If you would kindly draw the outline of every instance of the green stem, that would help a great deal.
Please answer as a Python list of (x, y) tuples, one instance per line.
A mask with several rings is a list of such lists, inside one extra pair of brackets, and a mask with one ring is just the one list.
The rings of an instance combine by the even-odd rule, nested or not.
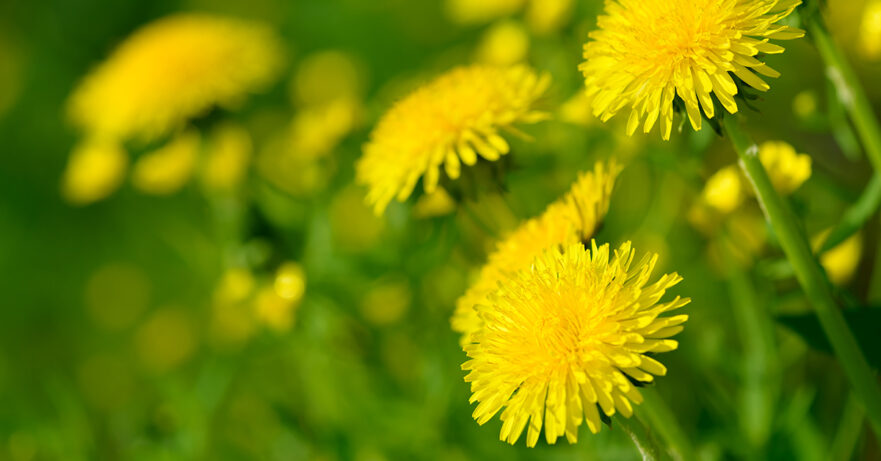
[(639, 409), (647, 418), (652, 426), (665, 441), (677, 459), (681, 461), (691, 461), (696, 459), (695, 451), (684, 431), (670, 408), (658, 393), (654, 387), (647, 387), (640, 390), (643, 396), (644, 400)]
[(629, 436), (636, 446), (642, 456), (643, 461), (657, 461), (661, 460), (661, 449), (656, 439), (649, 428), (635, 415), (631, 418), (627, 418), (617, 414), (614, 418), (618, 425)]
[(837, 431), (830, 450), (830, 455), (828, 459), (832, 461), (847, 461), (853, 459), (853, 453), (860, 435), (864, 417), (862, 409), (852, 394), (847, 399), (843, 413), (839, 422)]
[(735, 242), (723, 235), (723, 244), (727, 246), (728, 279), (736, 329), (739, 334), (744, 353), (743, 362), (743, 384), (741, 392), (740, 419), (741, 427), (756, 453), (761, 453), (770, 436), (777, 394), (778, 369), (773, 320), (768, 310), (763, 307), (757, 298), (752, 280), (739, 266), (733, 255)]
[(832, 295), (832, 288), (822, 268), (814, 257), (806, 235), (788, 205), (775, 190), (758, 156), (758, 148), (752, 140), (744, 134), (734, 115), (723, 118), (723, 126), (740, 158), (740, 165), (752, 184), (761, 205), (806, 295), (816, 311), (819, 320), (848, 379), (855, 395), (862, 404), (876, 434), (881, 438), (881, 391), (872, 370), (847, 324)]
[(877, 172), (881, 172), (881, 125), (873, 111), (868, 98), (853, 69), (848, 62), (843, 52), (834, 42), (823, 24), (819, 14), (812, 14), (804, 19), (808, 30), (815, 43), (818, 50), (826, 65), (827, 76), (836, 87), (839, 100), (849, 113), (857, 132), (863, 143), (868, 156)]
[(856, 202), (848, 208), (838, 225), (831, 231), (823, 243), (820, 251), (825, 252), (835, 247), (846, 240), (853, 235), (864, 226), (867, 221), (872, 217), (881, 205), (881, 174), (875, 173), (867, 185), (862, 194)]

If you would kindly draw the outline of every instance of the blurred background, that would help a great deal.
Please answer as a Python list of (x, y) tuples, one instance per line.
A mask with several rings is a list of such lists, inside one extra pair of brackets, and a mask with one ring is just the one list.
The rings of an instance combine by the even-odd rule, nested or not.
[[(582, 432), (579, 444), (514, 448), (498, 440), (499, 420), (477, 426), (460, 366), (466, 357), (448, 323), (456, 301), (479, 270), (496, 238), (540, 211), (569, 187), (578, 172), (613, 156), (625, 164), (599, 242), (633, 241), (637, 249), (661, 254), (660, 271), (678, 271), (686, 279), (675, 291), (693, 299), (679, 349), (664, 356), (669, 373), (654, 386), (676, 416), (701, 459), (880, 459), (881, 451), (848, 398), (847, 385), (753, 197), (729, 183), (707, 192), (708, 179), (736, 161), (735, 153), (707, 127), (696, 134), (687, 129), (665, 144), (655, 136), (626, 138), (622, 119), (602, 125), (591, 117), (581, 99), (580, 51), (602, 8), (600, 0), (438, 0), (216, 1), (4, 0), (0, 7), (0, 460), (104, 459), (297, 459), (373, 461), (403, 459), (637, 459), (637, 452), (622, 431)], [(499, 182), (464, 207), (443, 196), (415, 197), (377, 217), (364, 202), (365, 189), (353, 184), (354, 164), (373, 125), (394, 101), (448, 68), (475, 62), (503, 65), (524, 62), (553, 76), (553, 84), (541, 104), (554, 118), (524, 129), (534, 141), (514, 139)], [(123, 152), (83, 154), (85, 134), (70, 118), (70, 99), (82, 82), (131, 34), (150, 22), (182, 12), (200, 12), (262, 25), (276, 38), (278, 60), (264, 85), (233, 103), (193, 117), (185, 134), (127, 143)], [(758, 141), (783, 140), (812, 158), (811, 175), (790, 197), (810, 234), (821, 240), (863, 189), (872, 173), (809, 38), (785, 43), (787, 53), (767, 59), (783, 75), (746, 110), (749, 128)], [(874, 216), (862, 232), (821, 257), (845, 304), (862, 315), (864, 348), (877, 367), (881, 345), (876, 333), (881, 293), (880, 221)], [(881, 2), (877, 0), (829, 0), (826, 13), (830, 28), (853, 62), (878, 112), (881, 104)], [(752, 314), (758, 309), (772, 311), (779, 321), (771, 324)]]

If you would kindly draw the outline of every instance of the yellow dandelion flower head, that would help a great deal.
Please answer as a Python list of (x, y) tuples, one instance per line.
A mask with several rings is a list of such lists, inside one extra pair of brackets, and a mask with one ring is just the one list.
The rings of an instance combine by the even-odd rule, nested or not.
[(729, 165), (719, 170), (708, 179), (702, 194), (702, 198), (705, 203), (714, 209), (722, 213), (729, 213), (738, 208), (745, 198), (745, 193), (740, 172), (737, 167), (733, 165)]
[(188, 119), (203, 113), (215, 105), (229, 107), (239, 103), (247, 94), (271, 83), (280, 69), (281, 52), (278, 40), (268, 28), (259, 24), (202, 14), (179, 14), (164, 18), (143, 27), (122, 43), (110, 57), (90, 74), (73, 93), (69, 102), (69, 116), (74, 123), (86, 131), (99, 135), (124, 139), (135, 137), (149, 140), (163, 135), (182, 124)]
[(756, 90), (765, 91), (770, 87), (756, 73), (773, 78), (780, 74), (759, 59), (761, 55), (782, 53), (784, 49), (770, 41), (793, 39), (803, 36), (804, 31), (776, 23), (790, 14), (802, 1), (795, 0), (611, 0), (606, 2), (606, 14), (598, 19), (598, 29), (590, 34), (591, 40), (584, 45), (584, 61), (579, 67), (584, 76), (588, 95), (594, 116), (606, 121), (622, 110), (630, 110), (626, 131), (631, 135), (642, 123), (644, 132), (648, 134), (659, 119), (662, 138), (669, 139), (673, 123), (674, 100), (677, 96), (683, 102), (693, 129), (701, 130), (701, 108), (708, 119), (714, 116), (714, 96), (730, 114), (738, 110), (734, 97), (738, 92), (738, 86), (731, 74)]
[(672, 337), (681, 331), (688, 315), (663, 316), (668, 312), (688, 304), (688, 299), (677, 297), (667, 302), (659, 302), (667, 289), (682, 281), (677, 274), (665, 274), (653, 283), (649, 283), (658, 255), (648, 255), (634, 264), (635, 252), (628, 241), (612, 253), (608, 244), (598, 247), (594, 241), (589, 251), (580, 243), (550, 249), (536, 259), (529, 268), (502, 280), (490, 303), (480, 307), (480, 315), (485, 324), (465, 349), (470, 359), (461, 367), (469, 372), (464, 380), (471, 383), (471, 402), (478, 404), (472, 416), (482, 425), (501, 411), (501, 439), (514, 444), (528, 424), (526, 439), (528, 447), (536, 444), (543, 426), (547, 442), (552, 444), (563, 435), (571, 442), (577, 441), (577, 429), (584, 422), (594, 434), (600, 430), (600, 410), (609, 417), (617, 412), (628, 418), (632, 413), (632, 404), (643, 402), (636, 383), (646, 383), (666, 373), (666, 367), (647, 354), (675, 350), (679, 344)]
[(116, 191), (123, 182), (128, 165), (128, 155), (118, 144), (92, 140), (79, 145), (72, 151), (62, 177), (61, 186), (62, 197), (71, 204), (82, 205), (102, 200)]
[(606, 164), (598, 162), (592, 171), (580, 174), (578, 179), (563, 197), (550, 205), (539, 217), (527, 220), (498, 244), (481, 270), (476, 281), (458, 301), (451, 322), (453, 330), (462, 333), (461, 341), (463, 345), (470, 342), (473, 334), (481, 328), (483, 324), (476, 310), (478, 305), (486, 304), (488, 295), (497, 290), (499, 281), (511, 273), (528, 268), (532, 261), (549, 248), (589, 241), (597, 231), (608, 210), (610, 198), (617, 176), (621, 169), (614, 160)]
[(535, 102), (544, 93), (550, 82), (549, 74), (539, 74), (524, 66), (498, 67), (476, 65), (453, 69), (412, 93), (389, 110), (378, 123), (363, 150), (363, 155), (357, 166), (357, 180), (369, 189), (367, 199), (378, 214), (383, 212), (389, 202), (395, 197), (402, 201), (408, 197), (421, 177), (427, 194), (432, 192), (437, 188), (441, 165), (452, 180), (460, 176), (461, 164), (474, 165), (479, 156), (492, 162), (509, 151), (509, 144), (498, 132), (519, 123), (532, 123), (546, 118), (546, 114), (533, 108)]
[(622, 168), (613, 160), (606, 164), (598, 162), (592, 171), (581, 173), (569, 192), (564, 196), (563, 201), (568, 208), (568, 212), (575, 225), (580, 240), (584, 242), (588, 241), (594, 236), (608, 211), (612, 193), (616, 179)]
[(140, 157), (133, 167), (132, 176), (132, 183), (134, 187), (144, 193), (154, 195), (170, 195), (176, 193), (189, 181), (195, 170), (201, 146), (201, 135), (196, 131), (191, 129), (177, 136), (161, 147)]
[(800, 187), (811, 176), (812, 168), (811, 156), (797, 153), (794, 147), (783, 141), (766, 141), (759, 146), (759, 157), (767, 172), (776, 190), (780, 193), (785, 195), (791, 193)]

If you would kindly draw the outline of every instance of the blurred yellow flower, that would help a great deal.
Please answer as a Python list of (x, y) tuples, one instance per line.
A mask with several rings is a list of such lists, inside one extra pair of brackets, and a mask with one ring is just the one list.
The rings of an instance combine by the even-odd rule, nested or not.
[(202, 14), (176, 14), (156, 21), (141, 28), (122, 43), (108, 59), (88, 75), (72, 95), (69, 102), (69, 116), (77, 126), (94, 135), (119, 139), (134, 138), (152, 140), (182, 126), (188, 119), (205, 113), (214, 106), (231, 107), (241, 102), (247, 94), (266, 87), (279, 73), (281, 56), (280, 43), (271, 30), (260, 24)]
[(374, 325), (381, 326), (393, 324), (402, 318), (410, 307), (412, 295), (409, 284), (406, 279), (385, 281), (371, 288), (365, 293), (358, 306), (365, 319)]
[(702, 194), (702, 200), (713, 208), (723, 213), (729, 213), (735, 210), (742, 203), (745, 196), (744, 186), (742, 182), (740, 171), (736, 165), (730, 165), (721, 169), (708, 179)]
[(684, 104), (688, 117), (694, 130), (701, 129), (701, 107), (708, 118), (714, 118), (713, 94), (728, 112), (733, 113), (738, 109), (734, 97), (739, 91), (731, 73), (746, 84), (761, 91), (766, 91), (770, 86), (754, 73), (776, 78), (778, 73), (759, 59), (762, 55), (782, 53), (785, 49), (769, 41), (793, 39), (803, 36), (804, 31), (776, 23), (790, 14), (802, 1), (793, 0), (611, 0), (606, 2), (606, 14), (598, 18), (598, 29), (590, 34), (591, 40), (584, 45), (584, 62), (579, 67), (583, 74), (593, 114), (605, 122), (622, 110), (630, 110), (626, 131), (632, 135), (641, 123), (646, 134), (659, 119), (662, 138), (669, 139), (673, 124), (674, 98), (678, 96)]
[(61, 192), (64, 199), (70, 203), (79, 205), (86, 204), (101, 200), (107, 197), (117, 190), (124, 180), (128, 162), (128, 156), (120, 146), (116, 143), (92, 140), (76, 146), (71, 153), (62, 177)]
[(427, 194), (433, 192), (438, 186), (441, 165), (452, 180), (460, 176), (461, 164), (474, 165), (479, 156), (492, 162), (509, 151), (509, 144), (498, 132), (517, 123), (532, 123), (546, 118), (547, 114), (534, 109), (533, 105), (549, 85), (550, 79), (547, 74), (538, 74), (526, 67), (520, 66), (505, 68), (471, 66), (453, 69), (412, 93), (389, 110), (378, 123), (371, 135), (357, 166), (357, 181), (369, 188), (367, 199), (377, 214), (382, 213), (393, 198), (403, 201), (408, 197), (421, 177)]
[(206, 189), (214, 191), (229, 191), (241, 183), (247, 173), (253, 149), (253, 145), (251, 137), (247, 130), (237, 124), (225, 123), (216, 128), (208, 138), (201, 171), (202, 182)]
[(254, 275), (248, 269), (237, 267), (226, 269), (213, 293), (212, 311), (210, 329), (213, 339), (219, 343), (226, 345), (242, 343), (250, 337), (254, 330), (255, 323), (253, 313), (249, 303), (255, 290), (256, 282)]
[(303, 109), (295, 116), (291, 126), (291, 147), (293, 155), (304, 160), (313, 160), (328, 154), (355, 128), (360, 117), (361, 105), (356, 100), (348, 98), (340, 98), (324, 104)]
[(596, 119), (592, 114), (589, 105), (589, 101), (586, 93), (582, 90), (579, 91), (561, 104), (558, 110), (559, 119), (565, 122), (586, 127), (591, 125)]
[(526, 12), (526, 19), (532, 31), (537, 34), (542, 35), (556, 31), (566, 23), (570, 18), (575, 5), (574, 0), (531, 0)]
[(293, 323), (295, 312), (305, 292), (306, 284), (305, 273), (299, 264), (292, 262), (286, 262), (279, 266), (274, 277), (272, 284), (259, 288), (254, 301), (256, 317), (261, 323), (274, 330), (281, 332), (289, 330)]
[(803, 90), (797, 94), (793, 100), (793, 112), (802, 119), (807, 119), (817, 112), (818, 105), (816, 93), (812, 90)]
[[(820, 255), (820, 261), (830, 280), (837, 285), (846, 285), (853, 277), (859, 265), (863, 247), (863, 242), (861, 234), (857, 233), (852, 236), (843, 242)], [(830, 230), (827, 230), (815, 237), (812, 242), (815, 250), (818, 250), (829, 234)]]
[(448, 17), (456, 23), (469, 24), (487, 22), (494, 19), (514, 14), (522, 8), (526, 0), (446, 0), (445, 7)]
[(438, 187), (433, 193), (424, 195), (417, 200), (413, 207), (413, 215), (418, 218), (428, 218), (446, 215), (452, 213), (456, 208), (456, 202), (443, 187)]
[(530, 43), (528, 34), (522, 25), (515, 21), (509, 20), (496, 23), (484, 33), (477, 50), (477, 61), (487, 64), (498, 66), (508, 66), (524, 62), (527, 57)]
[(589, 241), (597, 231), (608, 210), (611, 194), (621, 168), (612, 160), (609, 164), (597, 163), (593, 171), (580, 174), (578, 179), (566, 194), (548, 207), (541, 216), (528, 220), (497, 244), (496, 249), (490, 254), (477, 279), (457, 301), (456, 308), (451, 320), (452, 329), (462, 334), (461, 341), (463, 345), (470, 342), (473, 334), (481, 328), (483, 322), (477, 314), (478, 306), (488, 303), (487, 296), (496, 290), (499, 280), (513, 272), (528, 267), (536, 257), (549, 248), (579, 242)]
[(759, 156), (776, 190), (783, 195), (788, 195), (797, 189), (811, 176), (812, 168), (811, 158), (805, 154), (798, 154), (792, 146), (782, 141), (766, 141), (759, 146)]
[(331, 103), (339, 99), (361, 99), (364, 83), (363, 73), (360, 69), (355, 57), (340, 51), (330, 50), (314, 53), (303, 59), (290, 83), (290, 92), (295, 105), (312, 106), (319, 106)]
[(178, 308), (165, 308), (155, 311), (146, 322), (140, 326), (134, 338), (136, 351), (142, 363), (150, 372), (165, 372), (181, 364), (191, 357), (197, 347), (197, 340), (194, 325), (186, 311)]
[(502, 410), (500, 439), (514, 445), (527, 425), (526, 444), (531, 447), (536, 445), (543, 426), (546, 440), (551, 445), (564, 434), (570, 443), (576, 442), (578, 429), (584, 422), (594, 434), (601, 428), (600, 410), (609, 417), (617, 412), (626, 417), (632, 416), (632, 404), (643, 401), (635, 382), (647, 383), (666, 373), (666, 367), (649, 355), (676, 349), (679, 343), (671, 338), (681, 331), (688, 315), (661, 316), (688, 303), (689, 299), (677, 297), (667, 303), (658, 303), (668, 289), (682, 281), (677, 274), (665, 274), (653, 283), (649, 283), (658, 255), (647, 255), (634, 264), (635, 252), (628, 241), (612, 254), (607, 244), (597, 248), (595, 241), (589, 251), (580, 242), (549, 249), (525, 269), (501, 280), (489, 303), (480, 306), (480, 315), (486, 325), (474, 335), (474, 342), (464, 347), (470, 359), (461, 366), (469, 372), (465, 380), (471, 383), (471, 402), (478, 402), (473, 416), (481, 426)]
[(155, 195), (167, 195), (175, 193), (183, 187), (191, 178), (195, 168), (201, 146), (201, 139), (199, 133), (194, 130), (189, 130), (172, 139), (165, 145), (152, 152), (143, 155), (135, 163), (132, 173), (132, 183), (135, 188), (145, 193)]
[(867, 4), (863, 13), (859, 31), (859, 48), (864, 56), (869, 59), (873, 60), (881, 58), (881, 0), (870, 0)]

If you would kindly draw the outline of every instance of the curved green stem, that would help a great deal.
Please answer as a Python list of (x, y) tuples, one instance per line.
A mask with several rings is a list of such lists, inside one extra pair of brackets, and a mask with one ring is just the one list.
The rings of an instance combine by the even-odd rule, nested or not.
[(654, 435), (648, 427), (635, 415), (631, 418), (627, 418), (620, 415), (615, 415), (615, 420), (624, 432), (629, 436), (636, 446), (642, 456), (643, 461), (657, 461), (661, 460), (662, 451)]
[(832, 288), (822, 268), (814, 257), (805, 232), (787, 204), (775, 190), (758, 156), (758, 148), (752, 140), (744, 134), (734, 115), (723, 118), (723, 125), (740, 159), (741, 167), (752, 184), (763, 210), (795, 272), (797, 278), (810, 301), (857, 398), (862, 404), (876, 434), (881, 438), (881, 390), (872, 370), (847, 324), (832, 294)]
[(819, 14), (812, 14), (805, 18), (806, 26), (815, 43), (818, 50), (826, 65), (826, 72), (827, 76), (836, 88), (839, 100), (848, 112), (857, 132), (863, 143), (868, 156), (876, 171), (881, 172), (881, 125), (870, 104), (867, 96), (857, 77), (855, 72), (848, 62), (843, 52), (834, 42), (825, 27)]
[(640, 390), (645, 400), (638, 409), (645, 415), (653, 427), (664, 440), (673, 453), (674, 457), (681, 461), (691, 461), (697, 459), (693, 446), (670, 408), (658, 393), (654, 387), (646, 387)]

